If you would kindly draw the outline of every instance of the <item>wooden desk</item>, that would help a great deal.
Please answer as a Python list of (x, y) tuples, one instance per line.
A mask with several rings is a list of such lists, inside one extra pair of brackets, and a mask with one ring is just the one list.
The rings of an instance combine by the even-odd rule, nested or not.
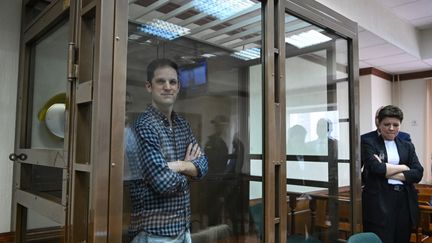
[(418, 200), (419, 204), (420, 216), (419, 222), (416, 228), (416, 241), (414, 241), (418, 243), (423, 242), (427, 239), (432, 235), (432, 224), (431, 220), (432, 214), (432, 208), (431, 204), (432, 194), (432, 186), (424, 184), (416, 184), (415, 186), (418, 191)]

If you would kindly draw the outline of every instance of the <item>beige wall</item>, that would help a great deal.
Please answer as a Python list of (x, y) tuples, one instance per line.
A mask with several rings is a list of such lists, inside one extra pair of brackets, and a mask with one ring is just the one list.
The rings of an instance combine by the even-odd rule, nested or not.
[[(413, 80), (403, 81), (400, 84), (399, 92), (395, 94), (399, 100), (399, 105), (404, 113), (404, 119), (402, 123), (402, 130), (411, 134), (413, 144), (415, 145), (416, 151), (420, 161), (423, 165), (425, 169), (431, 167), (426, 166), (426, 162), (430, 163), (431, 161), (426, 161), (427, 157), (425, 154), (426, 146), (425, 148), (426, 140), (425, 132), (427, 127), (425, 114), (426, 108), (426, 95), (427, 87), (425, 79), (417, 79)], [(424, 175), (422, 182), (426, 183), (426, 172)]]
[[(360, 105), (359, 110), (359, 114), (372, 114), (373, 110), (371, 102), (372, 79), (372, 75), (365, 75), (359, 77), (359, 101)], [(359, 118), (359, 133), (362, 134), (373, 129), (374, 125), (373, 122), (373, 118), (369, 115), (360, 115)]]
[(0, 233), (11, 231), (11, 209), (12, 187), (12, 177), (13, 173), (12, 163), (8, 159), (9, 154), (13, 152), (14, 148), (15, 124), (16, 105), (17, 95), (17, 82), (19, 50), (20, 19), (21, 13), (21, 0), (1, 0), (0, 5), (0, 82), (0, 132), (2, 139), (0, 139), (0, 222)]
[(360, 134), (368, 132), (375, 129), (375, 123), (374, 118), (376, 110), (381, 106), (384, 105), (392, 104), (392, 86), (390, 81), (381, 78), (373, 75), (365, 75), (360, 77), (359, 91), (360, 101), (360, 105), (359, 109), (360, 113)]

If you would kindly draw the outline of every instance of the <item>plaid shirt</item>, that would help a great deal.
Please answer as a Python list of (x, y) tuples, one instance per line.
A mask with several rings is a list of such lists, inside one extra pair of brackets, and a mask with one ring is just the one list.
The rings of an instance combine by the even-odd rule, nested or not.
[[(189, 184), (187, 176), (173, 171), (168, 167), (167, 162), (179, 160), (184, 160), (187, 148), (190, 143), (195, 144), (196, 140), (188, 123), (185, 119), (172, 112), (172, 129), (165, 115), (150, 105), (143, 114), (138, 117), (131, 128), (136, 144), (127, 138), (126, 151), (131, 172), (136, 179), (132, 181), (130, 190), (132, 207), (131, 217), (130, 234), (132, 238), (137, 234), (142, 231), (152, 235), (165, 236), (177, 236), (189, 228), (191, 212), (190, 207), (190, 201)], [(192, 179), (200, 179), (207, 173), (208, 165), (206, 156), (203, 155), (192, 161), (198, 171), (198, 176)]]

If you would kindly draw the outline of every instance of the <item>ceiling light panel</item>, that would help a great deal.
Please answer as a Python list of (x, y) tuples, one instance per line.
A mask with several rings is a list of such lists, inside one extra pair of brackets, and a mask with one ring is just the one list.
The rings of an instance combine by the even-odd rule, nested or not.
[(169, 22), (157, 19), (153, 19), (153, 20), (143, 25), (138, 27), (138, 31), (139, 30), (143, 32), (163, 39), (172, 40), (188, 34), (190, 33), (190, 29), (177, 25), (173, 24)]
[(287, 37), (285, 38), (285, 42), (295, 46), (298, 48), (302, 48), (315, 45), (321, 43), (323, 43), (331, 40), (331, 38), (315, 30), (309, 30), (309, 31)]
[(192, 2), (194, 7), (201, 12), (205, 13), (214, 17), (221, 20), (228, 18), (236, 14), (241, 11), (246, 9), (254, 5), (255, 3), (249, 0), (222, 0), (224, 1), (218, 0), (193, 0)]
[(239, 59), (247, 61), (250, 60), (260, 58), (261, 54), (261, 49), (259, 48), (252, 48), (244, 50), (243, 50), (232, 53), (231, 56), (235, 57)]

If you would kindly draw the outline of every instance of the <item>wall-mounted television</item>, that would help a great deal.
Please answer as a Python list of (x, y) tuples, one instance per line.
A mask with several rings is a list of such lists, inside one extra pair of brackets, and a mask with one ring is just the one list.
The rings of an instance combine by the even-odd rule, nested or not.
[(203, 89), (206, 85), (208, 83), (207, 76), (207, 62), (204, 60), (199, 60), (201, 61), (197, 61), (193, 64), (182, 66), (179, 67), (179, 77), (181, 85), (181, 89), (187, 93), (189, 93), (189, 91), (203, 90)]

